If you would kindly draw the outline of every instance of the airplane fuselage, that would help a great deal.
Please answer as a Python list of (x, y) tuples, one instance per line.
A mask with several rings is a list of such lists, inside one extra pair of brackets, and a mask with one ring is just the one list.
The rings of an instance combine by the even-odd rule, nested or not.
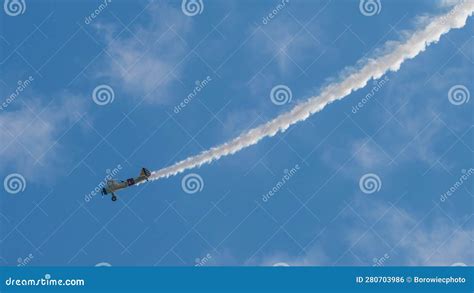
[(115, 192), (118, 190), (123, 189), (128, 187), (142, 182), (147, 180), (151, 173), (147, 169), (143, 168), (139, 176), (135, 178), (130, 178), (124, 181), (107, 180), (106, 187), (102, 188), (102, 195), (112, 194), (112, 200), (115, 201), (116, 199)]

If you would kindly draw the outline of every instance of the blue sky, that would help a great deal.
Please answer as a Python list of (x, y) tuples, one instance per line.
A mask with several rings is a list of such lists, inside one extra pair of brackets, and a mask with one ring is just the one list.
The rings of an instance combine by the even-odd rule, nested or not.
[[(447, 12), (452, 1), (379, 1), (375, 15), (364, 15), (357, 1), (201, 1), (197, 15), (182, 8), (181, 2), (117, 1), (77, 1), (65, 3), (25, 0), (18, 16), (4, 8), (1, 14), (0, 33), (1, 54), (0, 177), (4, 185), (0, 192), (0, 264), (5, 265), (64, 265), (92, 266), (103, 262), (114, 266), (273, 265), (431, 265), (474, 264), (473, 169), (472, 102), (467, 99), (473, 90), (473, 19), (463, 28), (449, 33), (417, 57), (404, 63), (399, 71), (386, 74), (381, 82), (372, 83), (284, 132), (236, 154), (179, 175), (120, 191), (118, 202), (91, 193), (110, 171), (120, 180), (138, 175), (141, 166), (154, 171), (224, 142), (284, 112), (318, 92), (325, 85), (341, 77), (361, 59), (382, 54), (385, 42), (402, 41), (414, 30), (426, 25), (429, 16)], [(270, 92), (282, 84), (292, 93), (281, 106), (271, 101)], [(190, 190), (182, 186), (185, 176), (197, 178), (198, 188)], [(450, 90), (465, 94), (460, 103), (449, 99)], [(374, 179), (375, 188), (360, 186), (367, 177)], [(92, 94), (106, 88), (105, 101)], [(20, 180), (20, 186), (8, 186), (15, 178)]]

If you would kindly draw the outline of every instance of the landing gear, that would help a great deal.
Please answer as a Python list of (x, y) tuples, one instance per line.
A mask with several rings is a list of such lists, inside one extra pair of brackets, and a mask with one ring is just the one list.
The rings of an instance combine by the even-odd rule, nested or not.
[(111, 197), (112, 201), (116, 201), (117, 199), (118, 198), (114, 195), (112, 195), (112, 199)]

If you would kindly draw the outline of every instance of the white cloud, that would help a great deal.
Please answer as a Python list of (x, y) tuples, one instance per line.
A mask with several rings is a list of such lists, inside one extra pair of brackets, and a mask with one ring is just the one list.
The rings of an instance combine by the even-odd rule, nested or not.
[(474, 265), (474, 249), (473, 251), (474, 242), (468, 235), (473, 232), (462, 228), (458, 229), (454, 226), (449, 224), (448, 220), (439, 221), (433, 225), (433, 229), (429, 230), (425, 230), (420, 233), (415, 233), (412, 238), (401, 243), (401, 249), (410, 257), (407, 261), (407, 265), (419, 265), (442, 266), (451, 265), (454, 263), (461, 262), (470, 265)]
[[(394, 250), (386, 249), (391, 258), (387, 265), (399, 265), (448, 266), (457, 262), (462, 262), (468, 264), (473, 264), (474, 260), (473, 240), (469, 237), (474, 231), (455, 223), (441, 211), (441, 207), (436, 207), (429, 216), (423, 218), (427, 211), (416, 215), (412, 212), (380, 202), (375, 202), (369, 205), (365, 204), (357, 205), (357, 211), (367, 216), (367, 222), (371, 225), (381, 219), (375, 230), (384, 231), (382, 237)], [(371, 251), (381, 243), (370, 242), (370, 237), (359, 238), (367, 231), (367, 227), (357, 226), (351, 228), (352, 233), (348, 236), (349, 242), (353, 244), (357, 242), (359, 256), (363, 259), (371, 259), (378, 256)], [(378, 242), (382, 242), (379, 237)], [(352, 215), (348, 218), (356, 216)]]
[[(470, 228), (454, 223), (440, 211), (438, 207), (434, 210), (431, 217), (423, 218), (400, 208), (395, 208), (383, 202), (372, 201), (368, 204), (366, 200), (359, 202), (352, 202), (353, 209), (347, 209), (337, 221), (343, 224), (342, 228), (333, 229), (329, 226), (325, 235), (331, 239), (338, 238), (338, 245), (328, 245), (334, 242), (317, 242), (311, 247), (307, 249), (307, 253), (302, 256), (289, 256), (282, 252), (278, 252), (263, 258), (258, 264), (268, 266), (278, 262), (285, 262), (290, 265), (303, 266), (326, 265), (373, 265), (373, 259), (387, 255), (384, 265), (392, 266), (397, 265), (420, 266), (449, 266), (456, 263), (474, 265), (474, 240), (470, 238), (474, 231)], [(364, 217), (366, 223), (362, 223), (359, 217), (353, 210)], [(368, 230), (374, 223), (378, 223), (373, 230)], [(389, 244), (393, 249), (392, 251), (385, 243)], [(378, 232), (382, 236), (377, 236), (374, 231)], [(358, 258), (352, 257), (354, 253)], [(336, 259), (341, 258), (336, 264)], [(347, 251), (351, 248), (352, 253)]]
[(439, 0), (438, 5), (441, 7), (451, 7), (456, 5), (463, 1), (464, 0)]
[[(319, 40), (310, 35), (309, 30), (301, 28), (301, 25), (296, 22), (289, 16), (283, 15), (287, 12), (283, 13), (266, 25), (260, 26), (257, 30), (253, 39), (253, 48), (254, 52), (262, 52), (270, 57), (274, 57), (280, 73), (288, 75), (290, 67), (305, 67), (307, 62), (307, 56), (314, 56), (316, 49), (321, 48)], [(271, 72), (264, 72), (268, 76)], [(301, 73), (299, 68), (297, 74)]]
[(355, 157), (355, 161), (362, 170), (366, 170), (377, 169), (383, 166), (386, 166), (388, 162), (387, 156), (383, 154), (383, 152), (380, 147), (379, 147), (371, 140), (368, 141), (364, 140), (356, 140), (352, 145), (352, 149), (351, 153), (358, 153)]
[(187, 45), (183, 39), (190, 29), (190, 17), (185, 16), (179, 9), (171, 8), (165, 4), (161, 5), (150, 4), (141, 19), (149, 19), (146, 23), (133, 27), (117, 36), (122, 27), (111, 24), (101, 24), (96, 26), (99, 32), (103, 34), (106, 42), (107, 58), (105, 62), (105, 68), (101, 69), (100, 75), (108, 76), (114, 82), (120, 85), (135, 98), (140, 100), (146, 96), (146, 102), (162, 103), (169, 99), (168, 87), (182, 74), (182, 66), (177, 66), (187, 54)]
[(17, 110), (0, 112), (0, 141), (2, 141), (0, 152), (0, 172), (19, 172), (30, 180), (50, 178), (56, 169), (64, 163), (64, 158), (59, 153), (59, 146), (61, 146), (60, 136), (70, 127), (79, 120), (80, 116), (84, 111), (84, 105), (78, 97), (73, 97), (69, 95), (63, 95), (58, 103), (52, 102), (51, 104), (45, 105), (36, 100), (30, 99), (23, 103), (22, 107)]

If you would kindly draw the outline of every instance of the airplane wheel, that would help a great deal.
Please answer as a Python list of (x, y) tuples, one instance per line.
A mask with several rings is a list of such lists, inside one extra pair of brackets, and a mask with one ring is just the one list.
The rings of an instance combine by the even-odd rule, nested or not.
[(116, 196), (112, 196), (112, 201), (116, 201), (117, 199), (117, 197)]

